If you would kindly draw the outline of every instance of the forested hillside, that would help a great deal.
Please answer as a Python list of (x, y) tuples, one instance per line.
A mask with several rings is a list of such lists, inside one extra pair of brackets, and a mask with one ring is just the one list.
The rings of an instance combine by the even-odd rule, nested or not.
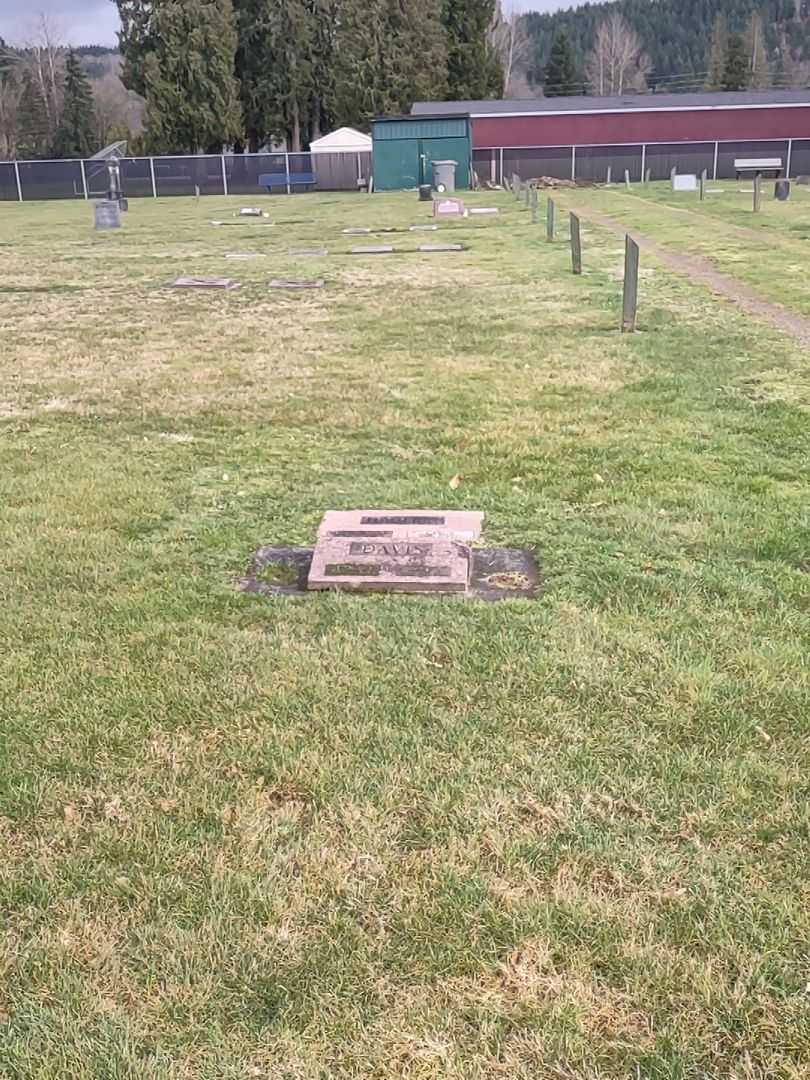
[[(618, 0), (614, 3), (590, 4), (548, 15), (531, 13), (524, 17), (526, 76), (533, 88), (542, 86), (554, 39), (563, 30), (572, 46), (574, 75), (571, 92), (598, 92), (590, 75), (588, 61), (596, 45), (599, 28), (614, 11), (619, 13), (637, 39), (647, 62), (642, 86), (627, 88), (681, 90), (699, 89), (712, 83), (711, 56), (713, 34), (741, 35), (757, 70), (752, 76), (751, 85), (806, 85), (810, 76), (810, 0)], [(756, 38), (761, 25), (761, 40)]]

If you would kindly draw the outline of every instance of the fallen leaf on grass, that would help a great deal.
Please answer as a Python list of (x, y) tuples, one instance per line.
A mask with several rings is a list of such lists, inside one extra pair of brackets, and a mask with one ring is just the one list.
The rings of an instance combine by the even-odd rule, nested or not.
[(462, 481), (462, 477), (457, 474), (450, 479), (449, 483), (449, 487), (454, 490), (458, 488)]
[(63, 808), (63, 817), (66, 823), (73, 823), (77, 821), (79, 817), (78, 812), (74, 806), (70, 804), (66, 804)]
[(762, 738), (766, 745), (772, 741), (772, 737), (760, 726), (756, 726), (755, 729), (756, 733)]

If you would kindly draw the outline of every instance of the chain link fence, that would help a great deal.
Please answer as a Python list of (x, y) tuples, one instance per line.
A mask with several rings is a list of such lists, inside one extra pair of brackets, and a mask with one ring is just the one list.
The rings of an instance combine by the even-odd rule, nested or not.
[[(267, 192), (266, 180), (272, 181), (271, 191), (293, 193), (309, 190), (333, 191), (356, 190), (367, 183), (371, 170), (371, 153), (281, 153), (121, 158), (120, 171), (123, 196), (132, 198), (201, 195), (256, 195)], [(0, 201), (21, 201), (104, 197), (108, 186), (107, 162), (102, 159), (0, 162)]]
[[(523, 181), (546, 175), (556, 179), (604, 182), (610, 169), (614, 183), (624, 180), (625, 169), (636, 183), (649, 171), (652, 180), (668, 179), (673, 168), (679, 172), (700, 174), (704, 169), (712, 180), (735, 178), (734, 158), (780, 157), (784, 176), (810, 175), (810, 139), (794, 139), (573, 146), (505, 147), (476, 148), (473, 152), (473, 166), (479, 181), (499, 184), (516, 173)], [(354, 190), (366, 185), (371, 173), (371, 153), (278, 153), (124, 158), (119, 162), (123, 194), (129, 198), (201, 195), (257, 195), (266, 192), (268, 179), (272, 193), (295, 193), (309, 190), (330, 191)], [(103, 197), (107, 190), (107, 166), (104, 160), (69, 160), (0, 162), (0, 201), (17, 201)]]
[(473, 151), (473, 166), (479, 181), (500, 184), (514, 174), (526, 181), (545, 175), (554, 179), (605, 182), (609, 169), (614, 182), (622, 181), (627, 170), (633, 182), (641, 181), (649, 170), (651, 180), (668, 180), (673, 168), (679, 172), (700, 174), (705, 169), (711, 179), (733, 179), (735, 175), (734, 162), (736, 158), (781, 157), (783, 176), (810, 175), (810, 138), (749, 141), (722, 141), (579, 146), (497, 147), (478, 148)]

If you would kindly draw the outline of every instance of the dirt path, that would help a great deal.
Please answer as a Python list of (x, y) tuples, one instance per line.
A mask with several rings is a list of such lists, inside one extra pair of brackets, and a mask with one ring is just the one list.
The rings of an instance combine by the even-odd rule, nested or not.
[(730, 300), (747, 313), (762, 319), (791, 336), (804, 346), (810, 346), (810, 319), (762, 298), (758, 293), (734, 279), (718, 271), (709, 260), (701, 256), (677, 253), (663, 247), (643, 234), (631, 229), (605, 214), (589, 208), (577, 207), (576, 212), (580, 217), (604, 228), (621, 237), (629, 233), (642, 250), (648, 251), (659, 261), (676, 272), (685, 275), (693, 281), (706, 286), (714, 292)]

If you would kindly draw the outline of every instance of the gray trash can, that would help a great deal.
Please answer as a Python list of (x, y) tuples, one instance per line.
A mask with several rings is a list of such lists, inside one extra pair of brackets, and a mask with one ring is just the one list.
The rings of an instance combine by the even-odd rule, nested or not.
[(455, 176), (458, 163), (454, 160), (432, 161), (433, 181), (433, 188), (440, 193), (451, 193), (455, 191)]

